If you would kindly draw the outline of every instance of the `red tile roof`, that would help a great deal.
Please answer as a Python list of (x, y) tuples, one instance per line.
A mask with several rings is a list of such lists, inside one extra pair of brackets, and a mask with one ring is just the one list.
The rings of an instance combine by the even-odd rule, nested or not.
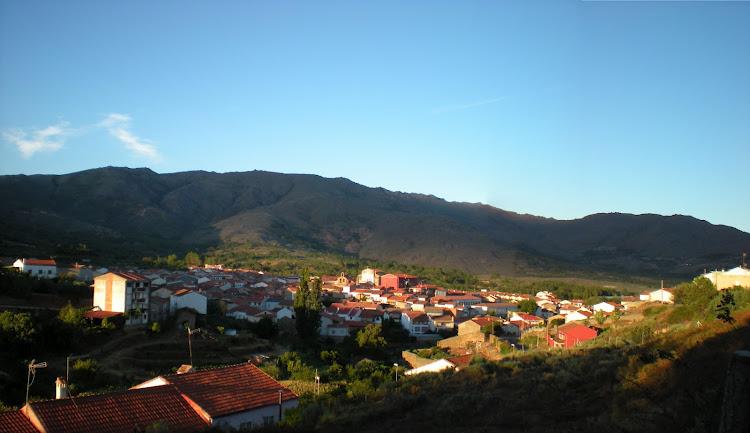
[(11, 411), (9, 412), (0, 413), (0, 432), (7, 433), (38, 433), (35, 427), (21, 411)]
[(51, 259), (36, 259), (31, 258), (27, 259), (23, 259), (23, 261), (24, 265), (45, 266), (56, 266), (56, 264), (55, 260)]
[(471, 362), (474, 356), (473, 354), (468, 354), (464, 355), (450, 358), (446, 359), (459, 369), (461, 369), (467, 367)]
[(472, 319), (472, 321), (476, 323), (480, 326), (483, 327), (492, 324), (493, 322), (497, 323), (502, 324), (502, 319), (495, 317), (488, 316), (485, 316), (481, 317), (477, 317)]
[(255, 409), (261, 407), (278, 404), (280, 389), (282, 393), (282, 400), (286, 401), (298, 398), (296, 394), (284, 387), (280, 383), (251, 363), (237, 365), (177, 375), (168, 375), (163, 377), (175, 386), (198, 405), (210, 416), (214, 418)]
[(97, 310), (95, 311), (88, 311), (83, 314), (85, 318), (94, 319), (101, 319), (114, 317), (124, 315), (120, 312), (106, 311)]
[(183, 433), (194, 432), (205, 429), (208, 425), (188, 403), (174, 386), (167, 385), (141, 389), (137, 389), (91, 396), (30, 403), (24, 410), (30, 409), (48, 432), (63, 433), (130, 433), (140, 431), (158, 422), (165, 424), (171, 433)]
[[(125, 279), (135, 281), (150, 281), (149, 279), (139, 274), (132, 272), (110, 272), (110, 273)], [(101, 276), (104, 276), (108, 274), (105, 274)]]

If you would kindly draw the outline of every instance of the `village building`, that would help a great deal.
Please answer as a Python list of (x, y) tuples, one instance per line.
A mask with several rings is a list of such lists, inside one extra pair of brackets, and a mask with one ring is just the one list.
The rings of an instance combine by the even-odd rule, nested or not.
[(702, 276), (710, 280), (718, 290), (731, 289), (729, 288), (739, 287), (750, 288), (750, 269), (740, 266), (727, 271), (719, 271), (717, 270), (703, 274)]
[(56, 278), (58, 274), (56, 261), (52, 259), (43, 259), (23, 258), (17, 260), (13, 263), (13, 267), (19, 270), (19, 272), (26, 273), (31, 277), (49, 279)]
[(609, 314), (621, 309), (622, 309), (622, 305), (611, 302), (601, 302), (596, 304), (591, 307), (594, 312), (600, 312)]
[(469, 365), (474, 355), (469, 354), (461, 356), (436, 360), (435, 361), (419, 367), (406, 371), (404, 374), (408, 376), (427, 373), (437, 373), (448, 370), (459, 371)]
[(584, 321), (589, 319), (593, 317), (593, 313), (585, 309), (580, 309), (566, 315), (565, 316), (565, 323), (580, 321)]
[(674, 304), (674, 289), (670, 288), (661, 288), (656, 290), (655, 290), (648, 293), (649, 298), (648, 299), (649, 302), (657, 302), (667, 304)]
[(413, 275), (407, 274), (385, 274), (380, 277), (380, 282), (379, 286), (382, 288), (401, 289), (416, 286), (419, 282), (418, 277)]
[(401, 315), (401, 324), (404, 329), (409, 332), (410, 335), (424, 334), (431, 331), (431, 322), (428, 316), (424, 312), (410, 311), (403, 311)]
[(538, 316), (522, 312), (511, 312), (510, 314), (509, 321), (512, 323), (522, 322), (530, 326), (542, 326), (544, 323), (544, 319)]
[(125, 325), (142, 325), (149, 322), (150, 302), (150, 280), (140, 274), (129, 272), (109, 272), (94, 278), (94, 285), (93, 308), (103, 311), (123, 313), (126, 318)]
[(483, 327), (491, 327), (492, 325), (497, 326), (498, 330), (502, 326), (503, 320), (499, 318), (490, 316), (485, 316), (481, 317), (476, 317), (472, 319), (463, 322), (458, 325), (458, 335), (464, 335), (474, 333), (481, 332)]
[(570, 348), (589, 340), (596, 338), (597, 332), (593, 329), (578, 323), (568, 323), (559, 326), (554, 332), (550, 332), (548, 338), (547, 336), (549, 347)]
[(180, 289), (172, 294), (170, 297), (170, 313), (174, 314), (181, 309), (191, 309), (200, 314), (207, 315), (207, 299), (204, 295), (188, 289)]

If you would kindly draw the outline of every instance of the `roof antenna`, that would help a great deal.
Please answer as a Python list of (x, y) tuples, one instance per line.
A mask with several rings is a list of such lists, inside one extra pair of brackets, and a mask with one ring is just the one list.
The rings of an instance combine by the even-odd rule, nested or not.
[(35, 379), (36, 369), (41, 368), (47, 368), (47, 362), (36, 363), (36, 359), (32, 359), (28, 366), (27, 382), (26, 395), (26, 405), (28, 405), (29, 395), (29, 390)]

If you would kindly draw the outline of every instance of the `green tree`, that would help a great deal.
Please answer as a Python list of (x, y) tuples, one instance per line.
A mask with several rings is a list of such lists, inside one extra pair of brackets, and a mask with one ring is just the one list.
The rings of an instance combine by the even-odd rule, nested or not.
[(715, 287), (708, 278), (698, 277), (691, 282), (682, 284), (677, 287), (675, 291), (675, 302), (681, 304), (696, 307), (704, 307), (708, 305), (717, 292)]
[(320, 315), (323, 306), (322, 301), (322, 280), (319, 278), (315, 278), (312, 282), (306, 299), (307, 313), (307, 325), (310, 337), (317, 337), (320, 326)]
[(607, 316), (600, 310), (595, 312), (593, 317), (595, 321), (600, 327), (606, 322), (607, 318)]
[(295, 323), (298, 336), (304, 339), (308, 332), (307, 327), (307, 302), (310, 280), (307, 268), (302, 271), (298, 288), (294, 297), (293, 306), (295, 313)]
[(197, 252), (191, 251), (189, 251), (185, 256), (184, 261), (186, 266), (191, 267), (197, 267), (201, 265), (201, 260), (200, 256)]
[(0, 334), (2, 334), (0, 341), (6, 340), (9, 341), (26, 343), (31, 342), (35, 332), (34, 324), (31, 315), (27, 313), (15, 313), (11, 311), (4, 311), (0, 313)]
[(386, 340), (381, 334), (381, 325), (370, 324), (356, 333), (356, 341), (359, 348), (364, 350), (375, 351), (384, 348), (386, 345)]
[(523, 300), (518, 303), (518, 307), (520, 311), (530, 314), (532, 314), (536, 311), (537, 307), (536, 301), (532, 300)]
[(73, 307), (69, 301), (68, 304), (59, 311), (58, 317), (62, 322), (75, 327), (79, 327), (83, 325), (84, 321), (83, 310), (84, 309)]

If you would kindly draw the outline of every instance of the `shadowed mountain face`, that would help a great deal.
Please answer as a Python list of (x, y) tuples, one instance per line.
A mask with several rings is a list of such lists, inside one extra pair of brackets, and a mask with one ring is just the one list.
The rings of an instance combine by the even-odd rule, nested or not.
[(312, 175), (279, 174), (259, 171), (236, 173), (189, 172), (158, 174), (150, 170), (107, 167), (64, 175), (0, 176), (0, 239), (4, 249), (17, 250), (30, 246), (40, 251), (50, 251), (55, 245), (83, 243), (101, 250), (108, 250), (135, 257), (234, 243), (250, 242), (352, 254), (367, 258), (458, 268), (480, 273), (542, 274), (565, 269), (622, 272), (646, 275), (691, 275), (705, 268), (736, 265), (740, 252), (750, 250), (750, 235), (728, 226), (719, 226), (687, 216), (596, 214), (577, 220), (563, 221), (513, 213), (485, 205), (450, 202), (432, 196), (399, 193), (377, 188), (369, 188), (341, 178), (330, 179)]

